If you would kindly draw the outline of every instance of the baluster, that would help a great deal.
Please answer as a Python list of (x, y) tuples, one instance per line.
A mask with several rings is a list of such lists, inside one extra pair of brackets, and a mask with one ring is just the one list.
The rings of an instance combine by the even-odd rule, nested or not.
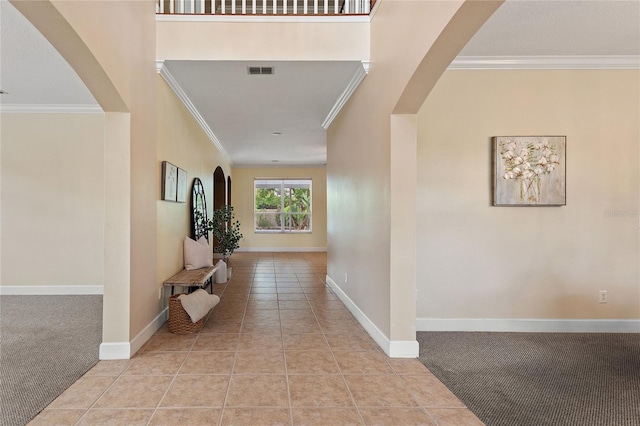
[(174, 0), (170, 0), (169, 5), (169, 13), (172, 14), (174, 13), (175, 9)]
[(365, 14), (370, 14), (371, 10), (371, 0), (365, 0), (364, 6), (365, 10)]
[(221, 14), (225, 14), (226, 12), (226, 3), (225, 5), (226, 1), (225, 0), (221, 0)]
[(345, 0), (344, 7), (344, 13), (346, 14), (350, 13), (350, 0)]
[(267, 0), (263, 0), (263, 12), (262, 12), (265, 16), (267, 13)]
[(236, 14), (236, 0), (231, 0), (231, 14), (234, 15)]
[(210, 0), (211, 6), (211, 14), (215, 14), (215, 0)]
[(318, 15), (318, 4), (319, 0), (314, 0), (314, 14)]
[(292, 0), (293, 4), (293, 14), (296, 15), (298, 14), (297, 7), (298, 0)]
[(287, 0), (283, 0), (283, 14), (287, 14)]
[(190, 0), (189, 3), (189, 13), (195, 13), (195, 0)]
[(252, 0), (252, 14), (255, 15), (256, 15), (257, 9), (257, 0)]
[(246, 0), (242, 0), (242, 13), (243, 15), (246, 14)]
[(339, 14), (339, 0), (334, 0), (334, 14)]
[(329, 11), (328, 0), (324, 0), (324, 14), (327, 15), (328, 15)]
[(277, 0), (272, 0), (273, 4), (273, 14), (276, 14), (277, 12)]
[(304, 0), (303, 7), (303, 12), (305, 15), (308, 14), (308, 0)]

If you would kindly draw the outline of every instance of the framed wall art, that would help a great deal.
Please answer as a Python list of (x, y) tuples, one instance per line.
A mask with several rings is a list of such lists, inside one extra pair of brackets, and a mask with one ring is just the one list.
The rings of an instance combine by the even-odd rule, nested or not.
[(187, 199), (187, 172), (179, 167), (177, 173), (177, 202), (185, 203)]
[(174, 165), (166, 161), (162, 161), (162, 200), (171, 201), (176, 201), (177, 191), (177, 186), (178, 168)]
[(493, 162), (493, 206), (561, 206), (566, 205), (566, 136), (499, 136), (492, 138)]

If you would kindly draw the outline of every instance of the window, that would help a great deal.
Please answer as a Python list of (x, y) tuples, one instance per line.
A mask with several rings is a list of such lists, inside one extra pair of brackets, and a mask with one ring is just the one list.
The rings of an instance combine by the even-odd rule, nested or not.
[(277, 180), (272, 179), (255, 179), (254, 184), (254, 223), (256, 232), (283, 232), (300, 233), (311, 232), (312, 216), (311, 194), (312, 181), (308, 179)]

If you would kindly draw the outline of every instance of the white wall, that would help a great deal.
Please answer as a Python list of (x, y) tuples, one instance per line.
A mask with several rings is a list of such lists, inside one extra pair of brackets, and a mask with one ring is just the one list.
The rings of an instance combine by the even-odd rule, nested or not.
[[(326, 226), (327, 218), (326, 167), (280, 167), (250, 168), (234, 168), (232, 182), (232, 203), (236, 217), (241, 224), (241, 231), (244, 237), (240, 242), (240, 251), (297, 250), (322, 251), (326, 250), (327, 242)], [(255, 233), (254, 226), (254, 181), (257, 178), (291, 179), (304, 178), (312, 178), (312, 232), (299, 234), (281, 233)]]
[(2, 175), (2, 287), (3, 294), (101, 293), (104, 279), (103, 255), (104, 237), (104, 114), (27, 114), (3, 113), (2, 118), (2, 163), (0, 168)]
[[(456, 327), (452, 319), (637, 319), (640, 315), (638, 210), (639, 206), (639, 161), (640, 73), (636, 71), (453, 71), (445, 73), (419, 112), (418, 163), (418, 327), (424, 329), (442, 326)], [(491, 137), (501, 135), (567, 135), (567, 205), (562, 207), (491, 207)], [(598, 290), (608, 290), (609, 303), (598, 304)], [(607, 216), (607, 209), (631, 212), (621, 217)]]

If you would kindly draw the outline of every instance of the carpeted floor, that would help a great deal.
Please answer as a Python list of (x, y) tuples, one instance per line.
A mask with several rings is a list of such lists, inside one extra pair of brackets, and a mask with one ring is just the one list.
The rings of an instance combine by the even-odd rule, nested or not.
[(23, 426), (93, 366), (97, 363), (99, 346), (102, 335), (102, 296), (0, 296), (0, 424), (4, 426)]
[(435, 375), (473, 412), (488, 426), (569, 425), (584, 426), (640, 426), (640, 334), (531, 333), (441, 332), (417, 332), (420, 349), (420, 361)]

